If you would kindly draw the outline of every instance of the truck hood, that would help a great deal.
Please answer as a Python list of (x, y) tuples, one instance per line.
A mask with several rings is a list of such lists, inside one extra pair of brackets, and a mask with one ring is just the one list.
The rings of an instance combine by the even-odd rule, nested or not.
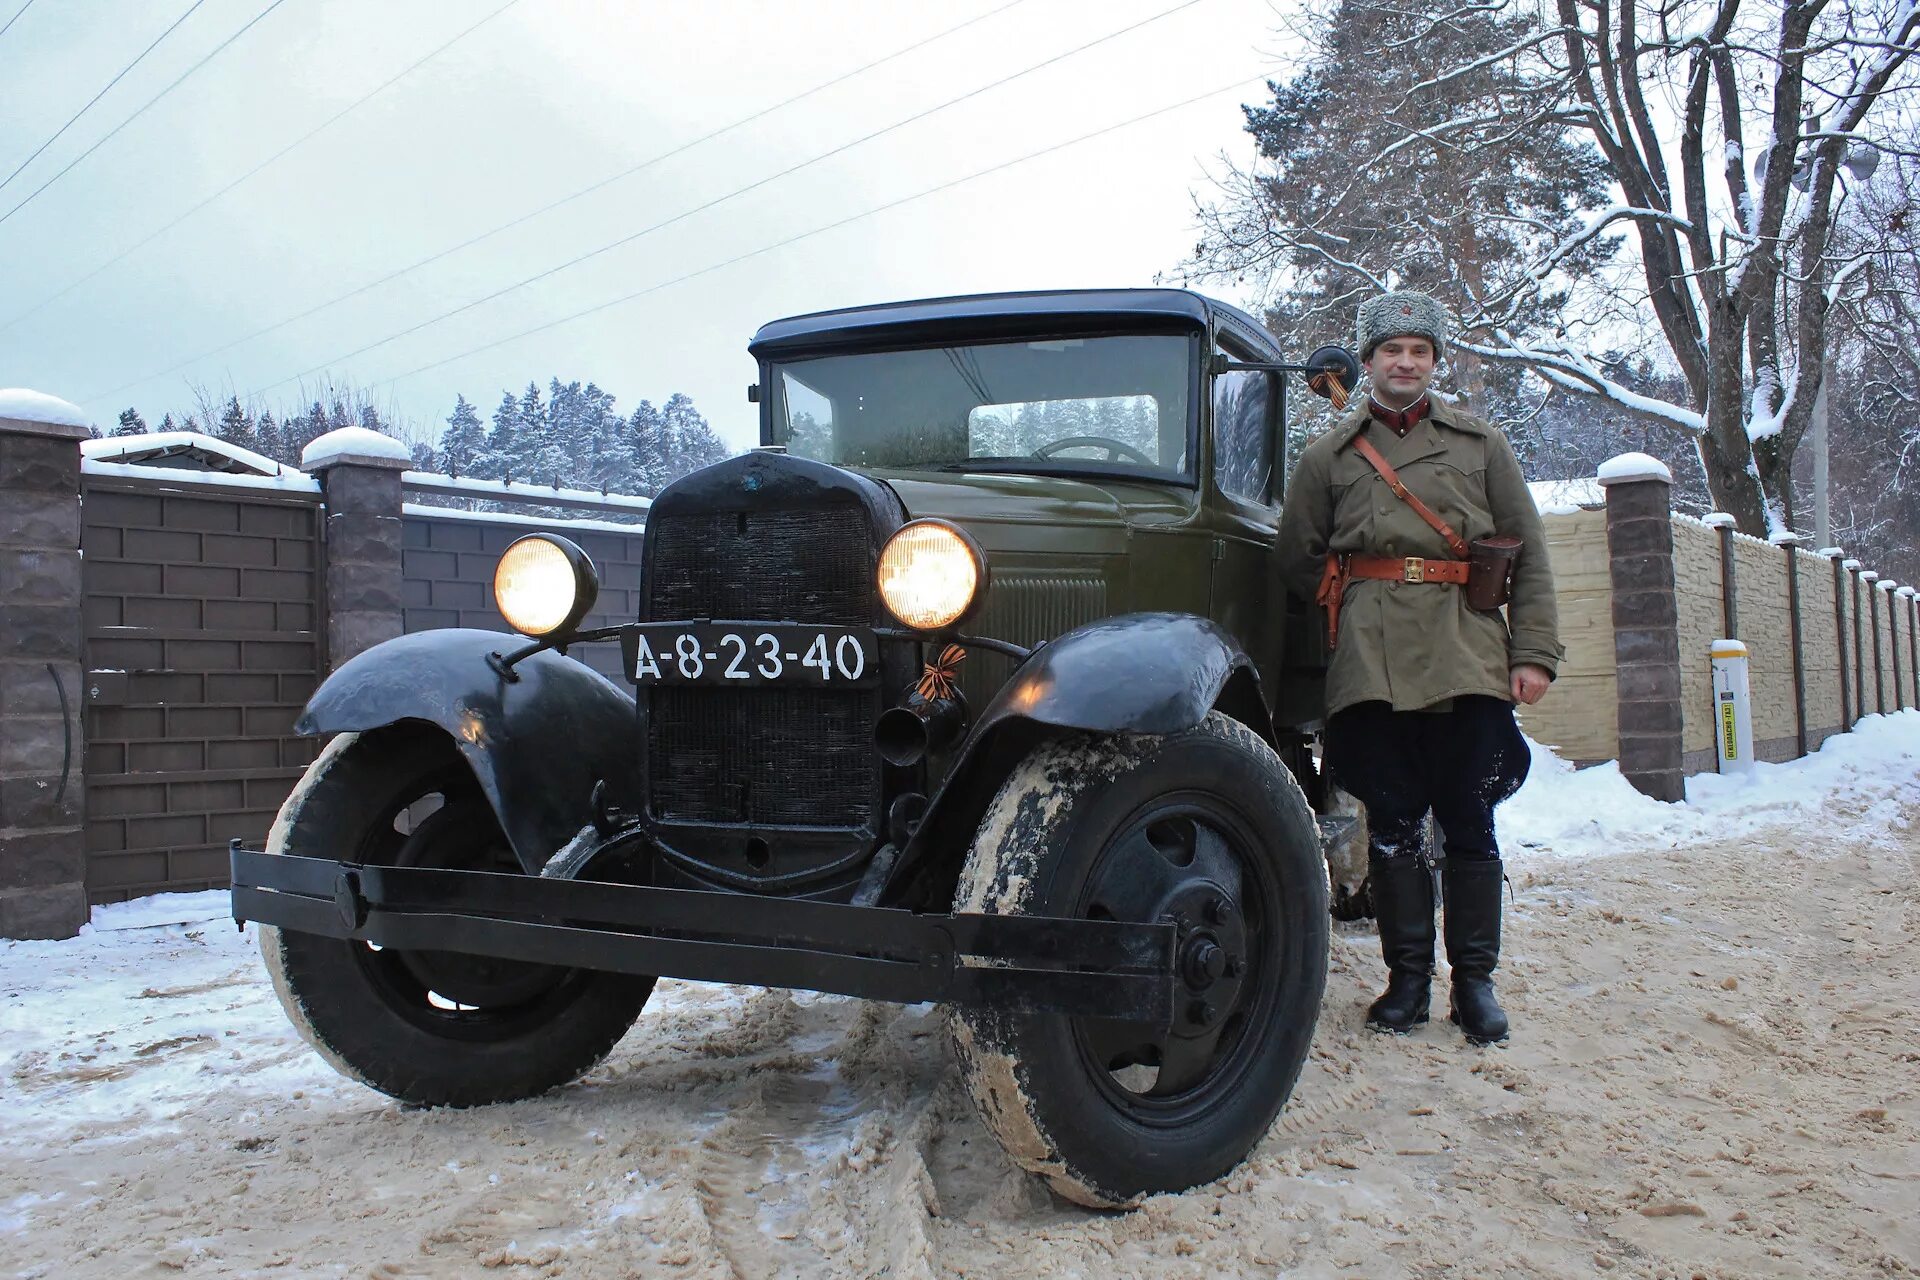
[(1010, 474), (974, 473), (950, 476), (916, 472), (873, 470), (867, 473), (895, 490), (911, 518), (943, 517), (967, 529), (986, 549), (1007, 551), (1053, 549), (1061, 546), (1059, 534), (1070, 532), (1076, 549), (1114, 554), (1123, 552), (1130, 527), (1176, 524), (1191, 514), (1192, 493), (1167, 486), (1118, 481)]

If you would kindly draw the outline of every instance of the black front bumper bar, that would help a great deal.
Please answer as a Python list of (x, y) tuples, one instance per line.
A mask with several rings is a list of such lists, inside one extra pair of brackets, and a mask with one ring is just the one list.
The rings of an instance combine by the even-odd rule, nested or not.
[(815, 990), (886, 1001), (985, 1004), (1010, 1011), (1106, 1017), (1168, 1025), (1173, 1017), (1176, 930), (1173, 925), (980, 914), (924, 915), (897, 909), (483, 872), (363, 865), (250, 851), (236, 840), (230, 845), (233, 917), (298, 931), (406, 950), (438, 950), (633, 974)]

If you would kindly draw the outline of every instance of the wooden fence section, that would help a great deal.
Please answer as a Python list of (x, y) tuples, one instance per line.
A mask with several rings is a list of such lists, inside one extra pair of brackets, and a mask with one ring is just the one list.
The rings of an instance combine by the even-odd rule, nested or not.
[(316, 743), (293, 734), (293, 721), (317, 683), (321, 663), (319, 494), (276, 494), (198, 483), (179, 473), (179, 479), (84, 479), (82, 489), (86, 893), (89, 903), (225, 885), (228, 839), (263, 840), (277, 808), (314, 754)]

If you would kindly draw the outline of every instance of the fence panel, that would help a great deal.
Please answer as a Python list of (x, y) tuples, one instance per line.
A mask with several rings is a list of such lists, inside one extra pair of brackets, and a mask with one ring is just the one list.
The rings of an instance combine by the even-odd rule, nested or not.
[(82, 485), (87, 893), (94, 904), (161, 891), (223, 887), (227, 882), (226, 842), (232, 837), (262, 841), (280, 804), (316, 750), (316, 742), (293, 735), (292, 724), (315, 686), (323, 661), (319, 509), (316, 498), (181, 481), (108, 480), (89, 476)]
[[(598, 602), (585, 625), (596, 626), (635, 621), (638, 615), (643, 535), (639, 525), (623, 531), (600, 521), (586, 527), (563, 520), (544, 523), (526, 518), (408, 506), (403, 517), (403, 624), (408, 633), (444, 627), (468, 627), (508, 632), (510, 628), (493, 601), (492, 576), (500, 553), (515, 539), (544, 529), (575, 541), (593, 560), (602, 580)], [(597, 642), (572, 649), (571, 654), (621, 684), (618, 645)]]

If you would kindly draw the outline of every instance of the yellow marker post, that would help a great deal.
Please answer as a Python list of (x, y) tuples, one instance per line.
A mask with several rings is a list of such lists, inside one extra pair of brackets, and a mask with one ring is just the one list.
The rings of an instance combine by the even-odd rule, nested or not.
[(1753, 745), (1747, 647), (1737, 640), (1717, 639), (1712, 642), (1711, 655), (1717, 766), (1721, 773), (1751, 773), (1755, 760)]

